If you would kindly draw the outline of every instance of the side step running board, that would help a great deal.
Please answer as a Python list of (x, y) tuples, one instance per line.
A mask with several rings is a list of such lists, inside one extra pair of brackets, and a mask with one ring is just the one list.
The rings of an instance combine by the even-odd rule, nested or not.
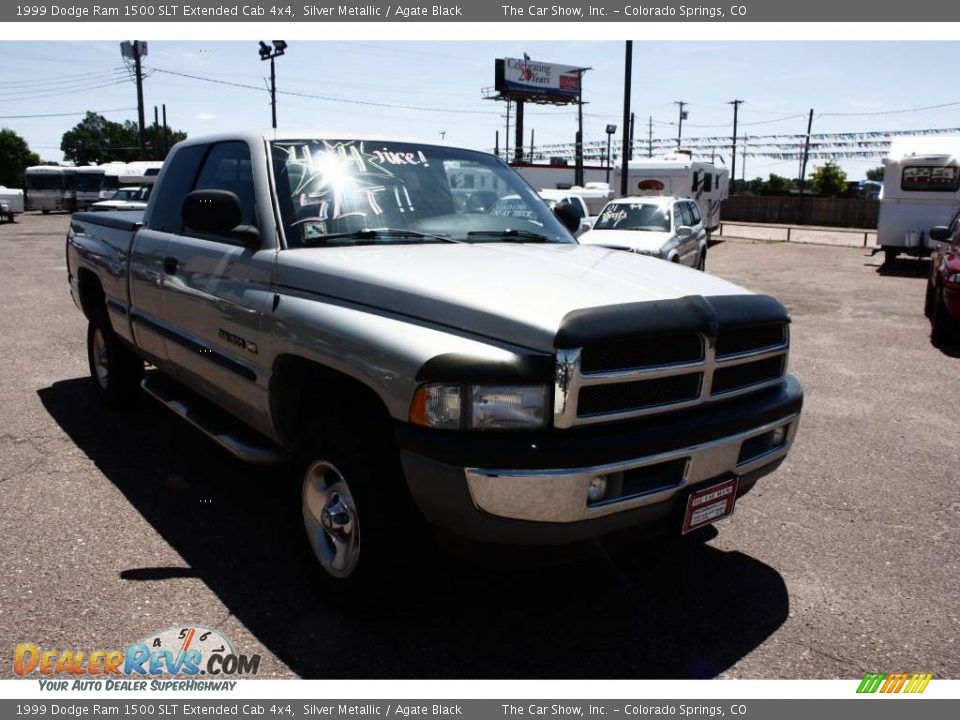
[(287, 459), (286, 453), (267, 439), (242, 425), (223, 411), (160, 372), (155, 371), (148, 374), (141, 382), (141, 387), (152, 397), (169, 410), (198, 429), (234, 456), (246, 462), (264, 465), (281, 463)]

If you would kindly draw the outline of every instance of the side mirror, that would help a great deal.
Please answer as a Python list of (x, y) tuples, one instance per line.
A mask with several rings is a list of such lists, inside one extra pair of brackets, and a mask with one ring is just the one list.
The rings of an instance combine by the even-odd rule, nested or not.
[(693, 232), (691, 226), (680, 226), (676, 228), (676, 233), (677, 237), (684, 238), (690, 237)]
[(187, 195), (182, 205), (181, 216), (185, 228), (203, 234), (216, 235), (234, 239), (248, 247), (260, 247), (260, 233), (254, 226), (242, 225), (242, 207), (238, 196), (233, 192), (222, 190), (196, 190)]
[(928, 237), (932, 240), (943, 242), (949, 241), (951, 234), (949, 228), (945, 226), (936, 226), (928, 230)]
[(581, 219), (571, 204), (565, 201), (559, 203), (554, 207), (553, 211), (555, 215), (569, 232), (573, 234), (579, 231), (581, 224)]

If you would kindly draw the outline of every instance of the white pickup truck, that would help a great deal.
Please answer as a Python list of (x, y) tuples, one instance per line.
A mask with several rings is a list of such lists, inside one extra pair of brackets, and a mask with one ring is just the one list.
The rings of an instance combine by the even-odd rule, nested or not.
[[(324, 135), (224, 134), (187, 140), (173, 147), (144, 212), (80, 213), (72, 218), (66, 243), (69, 289), (88, 320), (88, 358), (94, 386), (104, 401), (121, 406), (143, 390), (233, 454), (253, 463), (289, 463), (292, 504), (320, 576), (332, 591), (376, 590), (386, 574), (420, 558), (414, 530), (430, 526), (476, 542), (520, 545), (567, 544), (639, 526), (675, 536), (731, 514), (736, 500), (785, 459), (797, 430), (803, 398), (799, 383), (787, 373), (790, 319), (782, 303), (713, 276), (637, 254), (577, 244), (569, 230), (577, 218), (552, 212), (514, 170), (488, 154), (428, 142)], [(456, 202), (450, 177), (466, 168), (515, 200), (515, 212), (493, 214)]]

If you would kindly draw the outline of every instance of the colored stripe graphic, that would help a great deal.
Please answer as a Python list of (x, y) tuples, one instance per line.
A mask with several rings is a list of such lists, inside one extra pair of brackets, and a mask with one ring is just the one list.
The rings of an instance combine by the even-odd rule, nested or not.
[(865, 673), (863, 678), (856, 692), (869, 694), (878, 692), (882, 694), (908, 693), (913, 694), (923, 693), (932, 678), (932, 673), (894, 673), (890, 674), (878, 673)]

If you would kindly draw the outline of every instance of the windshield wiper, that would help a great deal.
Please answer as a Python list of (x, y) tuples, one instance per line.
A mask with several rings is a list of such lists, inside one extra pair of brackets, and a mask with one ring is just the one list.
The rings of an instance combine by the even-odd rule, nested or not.
[(471, 231), (467, 233), (467, 237), (480, 237), (498, 238), (506, 241), (525, 242), (523, 241), (552, 242), (551, 238), (542, 234), (529, 231), (512, 229), (505, 229), (503, 230), (497, 230)]
[(398, 228), (374, 228), (316, 236), (309, 239), (315, 241), (322, 241), (346, 238), (364, 240), (372, 240), (389, 237), (424, 239), (453, 243), (462, 243), (462, 241), (440, 235), (430, 234), (408, 229)]

